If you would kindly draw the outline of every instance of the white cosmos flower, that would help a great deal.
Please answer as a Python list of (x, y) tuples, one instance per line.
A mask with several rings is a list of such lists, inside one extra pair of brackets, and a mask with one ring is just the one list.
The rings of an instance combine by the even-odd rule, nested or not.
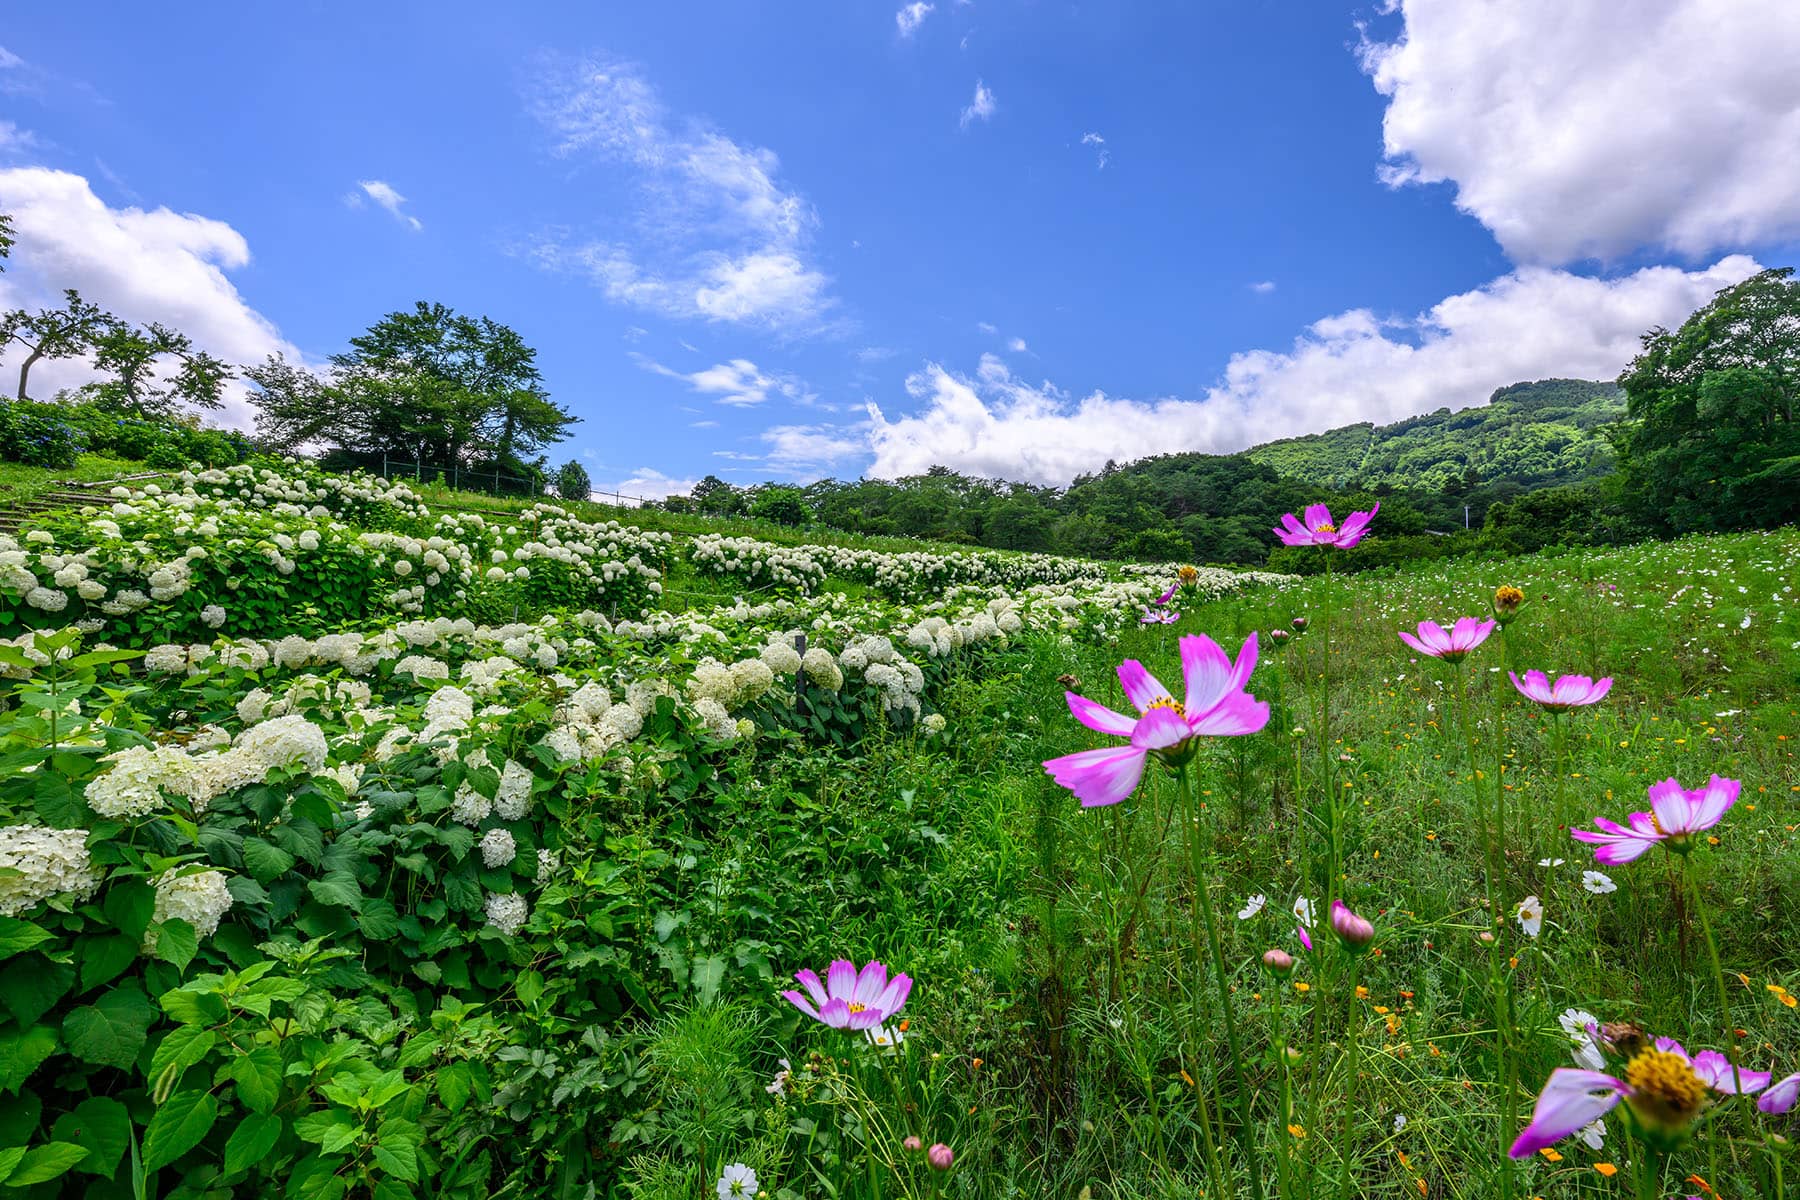
[(1582, 879), (1582, 883), (1585, 890), (1592, 894), (1599, 895), (1617, 891), (1617, 885), (1610, 877), (1601, 872), (1593, 870), (1584, 870)]
[(1253, 894), (1248, 899), (1247, 903), (1237, 914), (1238, 920), (1250, 920), (1259, 914), (1266, 904), (1266, 896), (1262, 894)]
[(716, 1189), (719, 1200), (736, 1200), (755, 1196), (758, 1190), (757, 1177), (752, 1169), (742, 1163), (735, 1163), (725, 1167), (717, 1183)]
[(878, 1025), (865, 1030), (865, 1035), (870, 1044), (879, 1048), (897, 1047), (905, 1040), (906, 1034), (898, 1025), (890, 1026)]
[(1299, 925), (1310, 930), (1314, 923), (1314, 914), (1312, 902), (1304, 897), (1298, 897), (1293, 901), (1292, 912)]
[(1606, 1134), (1606, 1130), (1602, 1120), (1597, 1119), (1577, 1131), (1577, 1135), (1592, 1149), (1601, 1150)]
[(1566, 860), (1562, 858), (1546, 858), (1538, 860), (1539, 867), (1553, 868), (1563, 865)]
[(1568, 1008), (1558, 1018), (1560, 1026), (1573, 1045), (1572, 1056), (1579, 1066), (1592, 1070), (1602, 1070), (1605, 1066), (1605, 1059), (1588, 1027), (1599, 1025), (1597, 1017), (1584, 1010)]
[(1516, 908), (1516, 917), (1521, 928), (1529, 937), (1536, 938), (1540, 933), (1544, 912), (1541, 902), (1536, 895), (1526, 897)]

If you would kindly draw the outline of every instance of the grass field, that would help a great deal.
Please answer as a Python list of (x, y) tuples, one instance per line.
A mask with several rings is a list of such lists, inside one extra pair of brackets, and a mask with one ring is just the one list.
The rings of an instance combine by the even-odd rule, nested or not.
[[(42, 1193), (689, 1197), (738, 1181), (770, 1196), (1783, 1196), (1794, 1116), (1725, 1096), (1660, 1128), (1628, 1106), (1515, 1162), (1506, 1156), (1551, 1071), (1584, 1057), (1626, 1075), (1582, 1027), (1630, 1023), (1699, 1051), (1736, 1046), (1740, 1071), (1800, 1071), (1800, 970), (1790, 933), (1797, 876), (1800, 533), (1793, 530), (1406, 571), (1252, 581), (1205, 573), (1171, 625), (1137, 621), (1166, 578), (1112, 567), (996, 556), (962, 563), (788, 539), (707, 555), (684, 529), (661, 536), (479, 501), (278, 472), (195, 477), (104, 511), (60, 514), (8, 558), (0, 865), (0, 1086), (12, 1101), (0, 1145)], [(1256, 731), (1187, 741), (1120, 804), (1083, 808), (1043, 762), (1114, 743), (1072, 718), (1065, 690), (1129, 713), (1117, 666), (1134, 658), (1179, 693), (1181, 638), (1259, 649), (1245, 688), (1270, 711)], [(1568, 831), (1641, 810), (1658, 779), (1699, 789), (1713, 773), (1742, 782), (1736, 805), (1685, 845), (1607, 867)], [(825, 1027), (781, 995), (838, 957), (907, 973), (912, 992), (868, 1034)], [(1488, 613), (1500, 584), (1525, 593), (1518, 618), (1453, 665), (1409, 651), (1396, 631)], [(1601, 702), (1556, 716), (1518, 694), (1507, 671), (1612, 677)], [(1366, 953), (1343, 949), (1325, 914), (1340, 899), (1373, 927)], [(760, 563), (799, 561), (815, 583), (771, 585)], [(1315, 913), (1306, 950), (1293, 911), (1303, 898)]]

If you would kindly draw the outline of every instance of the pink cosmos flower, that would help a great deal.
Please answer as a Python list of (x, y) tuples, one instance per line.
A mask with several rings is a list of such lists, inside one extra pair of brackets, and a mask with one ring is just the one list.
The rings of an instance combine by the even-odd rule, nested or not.
[(1560, 712), (1597, 703), (1608, 694), (1613, 682), (1612, 677), (1604, 677), (1596, 681), (1586, 676), (1572, 675), (1558, 676), (1553, 685), (1541, 670), (1529, 670), (1522, 679), (1510, 671), (1509, 675), (1516, 689), (1524, 696), (1552, 712)]
[(870, 961), (859, 972), (851, 960), (835, 960), (829, 966), (825, 983), (809, 968), (796, 972), (795, 977), (806, 991), (787, 990), (782, 995), (809, 1016), (832, 1028), (862, 1030), (882, 1024), (902, 1008), (911, 990), (912, 980), (902, 972), (889, 980), (887, 966), (877, 961)]
[(1166, 608), (1159, 610), (1153, 607), (1146, 607), (1140, 619), (1140, 624), (1173, 624), (1178, 622), (1180, 618), (1180, 613)]
[[(1622, 1101), (1630, 1102), (1638, 1093), (1630, 1083), (1602, 1072), (1575, 1068), (1554, 1069), (1535, 1106), (1532, 1118), (1508, 1152), (1512, 1158), (1525, 1158), (1605, 1116)], [(1663, 1065), (1672, 1066), (1666, 1055), (1684, 1062), (1699, 1082), (1712, 1091), (1725, 1095), (1758, 1093), (1768, 1086), (1771, 1073), (1734, 1068), (1724, 1054), (1709, 1050), (1690, 1057), (1680, 1042), (1658, 1037), (1648, 1057), (1664, 1056)], [(1687, 1099), (1679, 1085), (1671, 1089), (1668, 1070), (1647, 1071), (1643, 1112), (1653, 1114), (1660, 1122), (1678, 1114)], [(1690, 1121), (1698, 1112), (1686, 1113)]]
[(1140, 714), (1133, 719), (1070, 691), (1065, 697), (1075, 719), (1097, 732), (1130, 739), (1128, 745), (1083, 751), (1046, 761), (1043, 766), (1056, 782), (1072, 790), (1084, 806), (1110, 805), (1126, 799), (1139, 785), (1147, 758), (1153, 755), (1169, 766), (1182, 766), (1192, 757), (1199, 737), (1244, 735), (1259, 732), (1269, 720), (1269, 706), (1244, 690), (1257, 660), (1257, 638), (1252, 633), (1243, 644), (1235, 664), (1218, 644), (1205, 635), (1187, 635), (1178, 640), (1186, 690), (1181, 702), (1136, 660), (1127, 660), (1117, 669), (1125, 694)]
[(1330, 923), (1333, 930), (1346, 947), (1360, 954), (1374, 938), (1374, 929), (1372, 923), (1354, 913), (1340, 900), (1334, 900), (1330, 914)]
[(1417, 653), (1449, 662), (1458, 662), (1487, 639), (1496, 626), (1496, 620), (1477, 621), (1473, 616), (1458, 619), (1449, 631), (1432, 621), (1419, 622), (1417, 638), (1403, 630), (1398, 633), (1399, 638)]
[(1353, 512), (1340, 527), (1335, 524), (1329, 507), (1321, 503), (1306, 507), (1303, 523), (1291, 513), (1282, 514), (1282, 525), (1272, 531), (1287, 546), (1318, 546), (1348, 549), (1358, 544), (1366, 534), (1367, 527), (1381, 507), (1378, 502), (1367, 512)]
[(1685, 853), (1691, 848), (1693, 836), (1716, 826), (1737, 800), (1742, 783), (1714, 775), (1703, 789), (1683, 789), (1676, 778), (1666, 779), (1648, 787), (1649, 812), (1633, 812), (1624, 826), (1601, 817), (1593, 820), (1599, 832), (1582, 829), (1570, 830), (1574, 839), (1599, 846), (1594, 855), (1598, 862), (1610, 865), (1629, 864), (1659, 842), (1674, 853)]
[(1169, 588), (1154, 601), (1154, 605), (1159, 607), (1167, 605), (1172, 599), (1179, 587), (1179, 582), (1175, 582), (1170, 584)]
[(1757, 1106), (1761, 1111), (1774, 1115), (1784, 1114), (1792, 1110), (1800, 1099), (1800, 1073), (1795, 1073), (1766, 1088), (1758, 1098)]

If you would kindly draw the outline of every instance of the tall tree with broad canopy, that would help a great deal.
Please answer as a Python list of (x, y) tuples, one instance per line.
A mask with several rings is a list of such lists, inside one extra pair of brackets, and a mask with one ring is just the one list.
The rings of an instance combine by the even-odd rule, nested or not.
[(102, 339), (116, 334), (127, 327), (118, 318), (82, 298), (74, 288), (64, 291), (63, 307), (42, 309), (35, 312), (19, 309), (0, 314), (0, 347), (13, 342), (25, 348), (27, 356), (21, 361), (15, 398), (22, 401), (29, 398), (28, 382), (31, 369), (40, 361), (77, 357), (95, 350)]
[[(236, 375), (231, 366), (205, 351), (195, 349), (187, 336), (154, 322), (141, 330), (119, 322), (95, 337), (92, 346), (95, 366), (109, 377), (81, 388), (80, 393), (118, 411), (149, 420), (166, 419), (184, 407), (213, 410), (223, 408), (221, 396), (224, 385)], [(158, 370), (173, 365), (173, 371)]]
[(466, 317), (441, 304), (418, 302), (412, 310), (390, 313), (350, 342), (350, 349), (331, 357), (329, 370), (318, 376), (275, 356), (245, 372), (252, 385), (258, 435), (278, 449), (329, 445), (356, 457), (386, 456), (419, 463), (428, 470), (479, 468), (521, 473), (533, 471), (544, 447), (561, 440), (578, 418), (548, 399), (532, 348), (513, 329), (485, 317)]
[(1660, 531), (1673, 533), (1770, 526), (1800, 518), (1800, 287), (1791, 268), (1769, 269), (1724, 290), (1672, 332), (1659, 327), (1643, 336), (1643, 350), (1619, 378), (1628, 402), (1628, 420), (1617, 433), (1625, 501), (1636, 517)]

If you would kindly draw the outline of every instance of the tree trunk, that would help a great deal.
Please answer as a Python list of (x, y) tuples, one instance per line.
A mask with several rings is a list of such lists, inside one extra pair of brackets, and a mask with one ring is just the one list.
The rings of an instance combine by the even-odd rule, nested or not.
[(27, 389), (27, 382), (29, 370), (43, 355), (41, 348), (33, 348), (32, 352), (21, 364), (17, 394), (17, 400), (22, 401), (28, 400)]

